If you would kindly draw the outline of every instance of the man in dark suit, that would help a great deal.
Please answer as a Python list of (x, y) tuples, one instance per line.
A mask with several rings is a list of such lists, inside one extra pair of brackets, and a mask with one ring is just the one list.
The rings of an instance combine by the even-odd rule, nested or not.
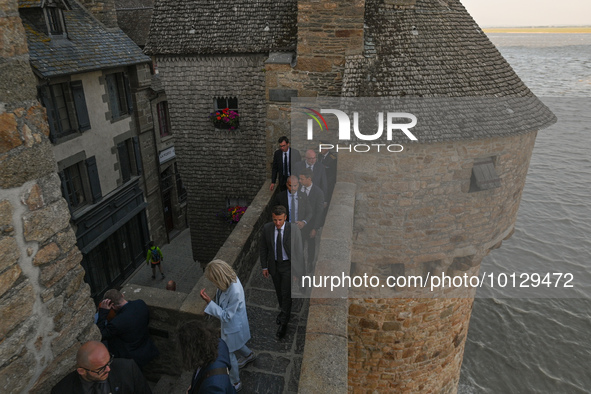
[[(102, 341), (106, 343), (111, 353), (120, 358), (133, 358), (140, 368), (159, 355), (159, 353), (148, 333), (149, 315), (149, 309), (143, 300), (126, 301), (122, 294), (117, 289), (110, 289), (105, 294), (105, 298), (99, 305), (99, 315), (97, 323), (102, 335)], [(116, 313), (115, 317), (108, 322), (107, 317), (111, 309), (114, 309)]]
[(299, 191), (300, 190), (298, 177), (292, 175), (287, 180), (286, 184), (287, 190), (276, 194), (275, 201), (275, 205), (281, 205), (285, 207), (287, 211), (287, 221), (291, 223), (296, 223), (301, 231), (303, 236), (305, 228), (312, 218), (312, 211), (307, 197), (304, 193)]
[(316, 247), (316, 236), (323, 223), (324, 202), (325, 200), (323, 191), (318, 186), (313, 183), (311, 170), (306, 168), (302, 170), (299, 176), (299, 180), (301, 185), (301, 191), (307, 195), (313, 213), (312, 218), (307, 236), (304, 240), (307, 244), (308, 251), (307, 256), (307, 272), (311, 272), (314, 266)]
[(291, 308), (292, 264), (296, 278), (300, 274), (302, 244), (300, 232), (296, 224), (286, 222), (287, 213), (285, 207), (278, 205), (272, 209), (272, 222), (265, 224), (262, 230), (260, 246), (260, 258), (263, 275), (266, 279), (271, 275), (281, 311), (275, 320), (279, 326), (276, 335), (279, 340), (285, 336), (291, 315)]
[(140, 369), (133, 360), (125, 359), (114, 359), (102, 342), (90, 341), (82, 345), (76, 355), (77, 369), (66, 376), (52, 388), (51, 393), (56, 394), (105, 393), (132, 394), (152, 394), (149, 386)]
[(279, 145), (279, 149), (274, 152), (272, 167), (272, 173), (270, 191), (274, 190), (278, 176), (278, 185), (281, 191), (285, 190), (285, 186), (288, 176), (291, 175), (292, 167), (294, 164), (301, 161), (301, 156), (298, 150), (291, 148), (290, 147), (289, 139), (285, 136), (281, 136), (278, 141)]
[(323, 164), (317, 163), (317, 155), (315, 151), (310, 149), (306, 151), (305, 156), (305, 160), (298, 163), (294, 164), (293, 171), (294, 175), (299, 176), (302, 172), (303, 169), (310, 169), (313, 175), (312, 180), (316, 186), (318, 186), (323, 192), (326, 198), (328, 191), (328, 186), (326, 170)]

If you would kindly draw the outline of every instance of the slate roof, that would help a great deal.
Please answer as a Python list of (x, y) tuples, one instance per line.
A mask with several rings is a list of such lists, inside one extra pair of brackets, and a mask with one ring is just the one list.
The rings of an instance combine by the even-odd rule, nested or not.
[(274, 51), (292, 51), (296, 49), (297, 35), (297, 0), (243, 0), (229, 1), (207, 0), (154, 0), (154, 11), (145, 52), (152, 55), (220, 54), (239, 53), (262, 53)]
[[(121, 66), (150, 62), (150, 58), (144, 55), (139, 47), (119, 29), (107, 28), (91, 15), (86, 12), (75, 0), (67, 0), (72, 9), (64, 11), (68, 39), (62, 38), (53, 38), (36, 28), (39, 24), (34, 21), (30, 12), (22, 12), (21, 16), (26, 33), (30, 59), (30, 63), (36, 73), (45, 78), (78, 73)], [(19, 0), (19, 8), (23, 8), (31, 2), (30, 0)]]
[(140, 47), (144, 47), (148, 37), (153, 8), (153, 0), (115, 0), (115, 5), (119, 27)]
[[(342, 92), (343, 96), (354, 97), (469, 97), (508, 98), (496, 102), (499, 108), (510, 108), (511, 120), (503, 119), (495, 127), (493, 122), (487, 127), (463, 127), (473, 131), (468, 134), (454, 130), (425, 135), (421, 141), (425, 142), (493, 136), (538, 130), (556, 122), (556, 118), (550, 110), (538, 100), (517, 75), (458, 0), (417, 0), (415, 7), (396, 7), (383, 0), (366, 0), (364, 40), (365, 44), (364, 56), (352, 56), (347, 59)], [(484, 101), (467, 110), (467, 118), (473, 118), (480, 108), (487, 108)]]

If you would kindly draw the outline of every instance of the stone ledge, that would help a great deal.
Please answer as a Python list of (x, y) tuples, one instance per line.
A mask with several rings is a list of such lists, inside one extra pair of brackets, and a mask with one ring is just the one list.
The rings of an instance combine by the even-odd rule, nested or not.
[[(307, 324), (305, 345), (299, 383), (299, 393), (342, 393), (348, 391), (348, 347), (347, 330), (348, 306), (347, 289), (330, 295), (325, 288), (313, 288), (310, 303)], [(353, 219), (356, 189), (356, 184), (338, 182), (335, 187), (332, 200), (323, 231), (315, 274), (324, 274), (329, 275), (342, 272), (350, 273), (353, 226)], [(332, 298), (318, 298), (323, 295), (329, 296)]]

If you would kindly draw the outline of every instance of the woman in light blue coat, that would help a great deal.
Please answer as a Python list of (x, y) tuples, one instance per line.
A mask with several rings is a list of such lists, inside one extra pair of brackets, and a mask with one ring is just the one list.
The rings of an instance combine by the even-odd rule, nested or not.
[(246, 346), (246, 342), (251, 338), (246, 309), (244, 291), (240, 281), (232, 268), (224, 261), (217, 259), (210, 262), (205, 269), (205, 276), (218, 288), (214, 302), (206, 293), (204, 288), (199, 294), (207, 303), (205, 313), (219, 318), (221, 322), (221, 337), (226, 343), (229, 349), (231, 362), (230, 379), (238, 392), (242, 387), (239, 375), (239, 366), (237, 354), (243, 358), (240, 363), (241, 368), (256, 358), (255, 354)]

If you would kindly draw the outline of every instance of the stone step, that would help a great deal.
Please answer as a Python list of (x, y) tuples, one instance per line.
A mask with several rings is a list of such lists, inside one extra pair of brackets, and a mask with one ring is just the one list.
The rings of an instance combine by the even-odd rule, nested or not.
[(192, 372), (183, 372), (180, 377), (178, 376), (162, 375), (158, 382), (151, 392), (154, 394), (164, 394), (181, 393), (185, 393), (190, 385), (191, 381)]

